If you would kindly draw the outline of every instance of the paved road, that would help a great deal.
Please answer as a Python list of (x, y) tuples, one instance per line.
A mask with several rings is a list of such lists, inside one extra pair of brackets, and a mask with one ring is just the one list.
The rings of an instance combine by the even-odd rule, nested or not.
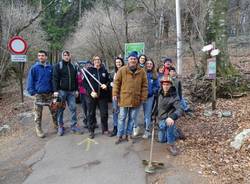
[(59, 137), (55, 137), (48, 141), (44, 148), (29, 159), (25, 164), (32, 166), (33, 171), (24, 182), (24, 184), (69, 184), (99, 184), (97, 183), (106, 184), (117, 184), (115, 183), (124, 184), (145, 184), (145, 178), (144, 168), (141, 163), (141, 160), (133, 150), (133, 146), (132, 142), (125, 142), (119, 145), (114, 145), (115, 139), (99, 134), (98, 133), (94, 140), (99, 144), (91, 144), (89, 150), (86, 149), (87, 144), (77, 145), (88, 137), (88, 134), (86, 130), (84, 135), (73, 135), (68, 131), (65, 136)]
[[(149, 141), (139, 139), (134, 145), (130, 142), (116, 145), (114, 143), (116, 139), (101, 135), (99, 130), (95, 140), (99, 144), (92, 144), (87, 152), (86, 149), (86, 144), (77, 145), (87, 138), (88, 134), (86, 130), (84, 135), (72, 135), (67, 128), (66, 136), (58, 137), (55, 133), (50, 124), (51, 118), (47, 109), (45, 109), (43, 119), (43, 127), (48, 136), (44, 139), (40, 139), (36, 137), (34, 131), (33, 118), (23, 118), (20, 122), (25, 127), (25, 131), (18, 136), (19, 138), (9, 142), (8, 147), (2, 146), (4, 153), (0, 150), (0, 182), (2, 184), (45, 184), (79, 184), (77, 183), (86, 184), (121, 184), (143, 184), (147, 183), (172, 184), (209, 183), (201, 177), (196, 172), (192, 172), (180, 165), (176, 164), (180, 157), (170, 157), (166, 150), (166, 145), (156, 143), (154, 151), (154, 159), (165, 163), (165, 168), (154, 175), (146, 175), (144, 172), (144, 167), (141, 163), (142, 159), (148, 158), (149, 150)], [(65, 118), (66, 126), (69, 126), (69, 114), (65, 112)], [(112, 117), (110, 113), (109, 122), (112, 122)], [(143, 117), (141, 113), (139, 117)], [(141, 122), (143, 118), (139, 118)], [(81, 117), (78, 121), (81, 122)], [(77, 109), (80, 111), (80, 107)]]

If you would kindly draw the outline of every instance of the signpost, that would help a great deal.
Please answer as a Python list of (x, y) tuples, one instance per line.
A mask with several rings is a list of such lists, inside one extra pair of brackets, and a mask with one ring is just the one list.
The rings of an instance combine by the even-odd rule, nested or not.
[(207, 69), (208, 79), (212, 80), (212, 110), (215, 110), (216, 108), (216, 56), (220, 53), (219, 49), (216, 49), (215, 46), (215, 42), (212, 42), (214, 43), (204, 46), (202, 49), (203, 52), (209, 52), (210, 59), (209, 57), (207, 60)]
[(11, 61), (14, 62), (19, 63), (19, 75), (20, 87), (21, 97), (21, 101), (24, 102), (23, 91), (23, 83), (22, 78), (23, 80), (24, 65), (26, 61), (27, 63), (27, 58), (26, 53), (28, 48), (28, 44), (27, 43), (22, 37), (18, 36), (15, 36), (11, 38), (8, 43), (8, 47), (11, 53)]
[(138, 53), (138, 55), (144, 54), (145, 50), (145, 46), (144, 42), (139, 42), (137, 43), (125, 43), (125, 54), (124, 58), (127, 62), (128, 56), (132, 51), (137, 51)]

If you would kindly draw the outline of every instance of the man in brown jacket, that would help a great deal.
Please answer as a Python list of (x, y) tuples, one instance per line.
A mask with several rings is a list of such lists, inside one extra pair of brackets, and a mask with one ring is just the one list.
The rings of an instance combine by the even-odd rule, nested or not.
[[(138, 59), (137, 52), (134, 51), (129, 54), (128, 60), (128, 64), (119, 69), (115, 79), (112, 93), (113, 97), (113, 100), (118, 100), (119, 108), (120, 106), (120, 111), (118, 121), (118, 134), (117, 132), (118, 139), (115, 144), (120, 144), (123, 140), (123, 135), (125, 135), (125, 140), (128, 141), (128, 136), (132, 134), (133, 126), (136, 120), (136, 116), (137, 116), (140, 105), (147, 99), (148, 87), (146, 74), (144, 70), (138, 65)], [(127, 127), (125, 122), (128, 115)]]

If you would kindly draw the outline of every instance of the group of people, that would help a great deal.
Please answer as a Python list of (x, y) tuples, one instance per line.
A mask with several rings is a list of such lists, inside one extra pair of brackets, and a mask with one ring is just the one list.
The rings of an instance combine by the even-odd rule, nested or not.
[[(109, 75), (99, 56), (92, 57), (92, 66), (86, 69), (72, 63), (71, 58), (71, 53), (68, 51), (62, 51), (62, 60), (57, 63), (53, 66), (47, 61), (47, 52), (42, 50), (38, 52), (38, 61), (30, 68), (27, 81), (27, 90), (31, 96), (35, 96), (35, 128), (37, 136), (43, 138), (45, 135), (42, 129), (41, 124), (43, 105), (52, 103), (56, 98), (57, 105), (54, 109), (52, 105), (48, 105), (52, 116), (54, 128), (57, 130), (58, 135), (62, 136), (65, 131), (63, 118), (63, 114), (67, 104), (71, 114), (71, 123), (70, 128), (72, 133), (81, 134), (83, 133), (82, 129), (77, 126), (76, 97), (80, 96), (83, 113), (83, 119), (84, 127), (88, 129), (92, 140), (95, 136), (95, 130), (97, 127), (96, 112), (97, 106), (100, 112), (101, 126), (102, 133), (111, 137), (118, 136), (115, 144), (119, 144), (124, 141), (128, 141), (138, 135), (139, 130), (138, 119), (139, 110), (143, 108), (144, 118), (144, 131), (143, 138), (147, 139), (151, 136), (152, 122), (152, 116), (158, 116), (158, 140), (162, 143), (168, 143), (170, 152), (174, 155), (178, 155), (178, 150), (175, 144), (175, 140), (181, 136), (176, 127), (176, 120), (182, 115), (183, 111), (187, 111), (188, 107), (182, 95), (182, 90), (181, 83), (176, 76), (176, 71), (172, 64), (172, 60), (169, 58), (164, 59), (163, 64), (157, 68), (153, 60), (145, 55), (139, 55), (135, 50), (128, 55), (128, 61), (126, 65), (122, 58), (117, 56), (114, 60), (114, 72)], [(113, 131), (109, 133), (108, 122), (108, 107), (109, 97), (112, 92), (113, 126)]]

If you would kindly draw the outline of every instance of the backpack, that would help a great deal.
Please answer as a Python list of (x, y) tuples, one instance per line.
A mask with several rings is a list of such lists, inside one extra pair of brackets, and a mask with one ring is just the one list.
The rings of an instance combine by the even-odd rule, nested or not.
[[(59, 69), (62, 70), (63, 66), (63, 62), (61, 60), (59, 63)], [(71, 63), (75, 71), (76, 70), (77, 72), (77, 68), (76, 65), (75, 65)]]

